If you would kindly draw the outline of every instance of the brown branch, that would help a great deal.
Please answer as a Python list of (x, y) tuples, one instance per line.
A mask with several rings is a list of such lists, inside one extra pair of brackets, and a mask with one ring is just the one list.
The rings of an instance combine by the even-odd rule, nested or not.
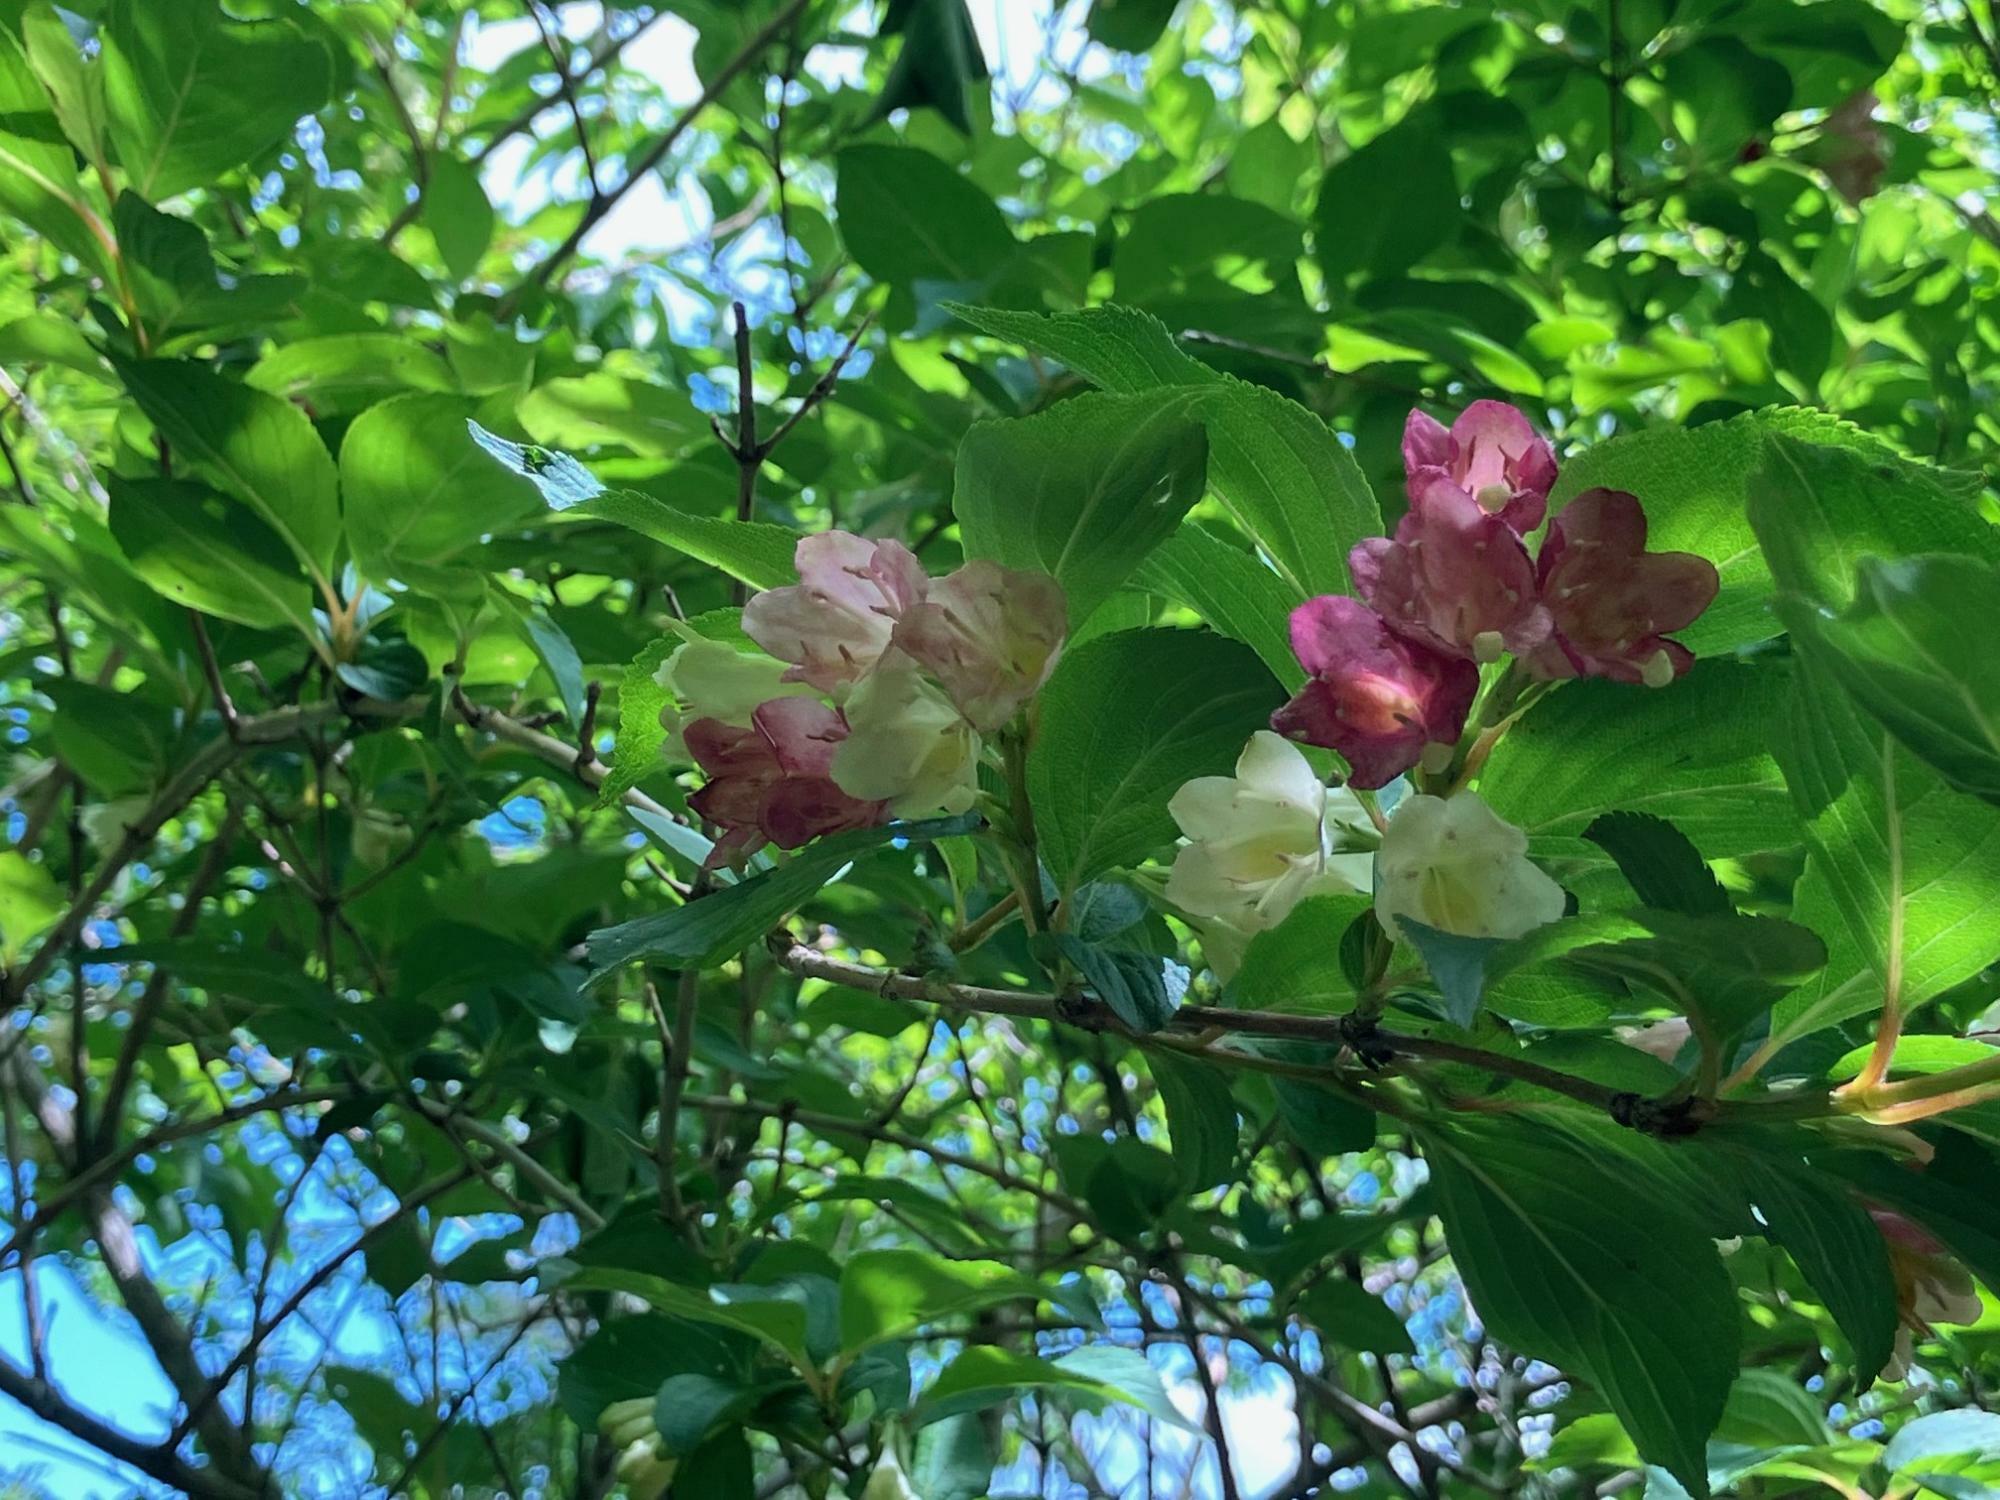
[(718, 69), (695, 100), (637, 160), (630, 164), (619, 187), (592, 195), (578, 224), (558, 247), (529, 270), (519, 285), (502, 300), (495, 317), (510, 318), (527, 292), (545, 286), (557, 270), (577, 252), (586, 236), (637, 183), (653, 171), (671, 152), (702, 112), (715, 101), (734, 79), (761, 56), (766, 47), (797, 20), (812, 0), (791, 0)]

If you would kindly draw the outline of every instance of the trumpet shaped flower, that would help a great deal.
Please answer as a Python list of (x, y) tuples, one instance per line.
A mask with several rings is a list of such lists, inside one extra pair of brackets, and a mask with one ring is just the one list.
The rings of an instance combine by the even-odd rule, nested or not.
[(1692, 553), (1647, 553), (1647, 519), (1636, 496), (1598, 487), (1579, 496), (1553, 518), (1538, 557), (1538, 590), (1554, 625), (1549, 639), (1525, 659), (1531, 672), (1547, 680), (1592, 675), (1656, 687), (1667, 685), (1693, 665), (1693, 654), (1665, 633), (1689, 626), (1715, 598), (1720, 584), (1714, 564)]
[(1421, 411), (1413, 410), (1407, 419), (1402, 447), (1411, 502), (1418, 505), (1437, 479), (1449, 483), (1518, 533), (1528, 533), (1541, 523), (1558, 469), (1553, 450), (1520, 410), (1503, 402), (1482, 399), (1467, 406), (1448, 428)]
[(758, 706), (745, 729), (704, 717), (685, 728), (687, 750), (709, 779), (689, 800), (690, 808), (725, 831), (708, 860), (713, 867), (769, 842), (781, 848), (797, 848), (822, 835), (881, 823), (887, 813), (883, 801), (858, 799), (842, 789), (831, 776), (833, 759), (848, 730), (840, 713), (813, 698), (780, 698)]
[(981, 738), (946, 695), (902, 651), (891, 649), (852, 691), (843, 710), (849, 732), (833, 752), (830, 775), (843, 791), (863, 802), (886, 802), (894, 815), (905, 817), (964, 812), (976, 798)]
[(766, 591), (752, 597), (743, 609), (742, 628), (750, 638), (779, 660), (793, 664), (784, 677), (832, 694), (841, 693), (869, 671), (889, 645), (898, 617), (923, 599), (929, 582), (917, 557), (899, 541), (865, 539), (841, 530), (802, 537), (794, 553), (800, 584)]
[(1329, 791), (1297, 748), (1275, 733), (1257, 730), (1240, 755), (1233, 776), (1202, 776), (1179, 787), (1168, 809), (1188, 842), (1179, 850), (1167, 880), (1166, 898), (1189, 915), (1218, 920), (1244, 933), (1276, 926), (1309, 894), (1356, 889), (1331, 862), (1343, 844), (1344, 827), (1363, 825), (1367, 819), (1350, 791)]
[(1561, 917), (1566, 902), (1560, 886), (1527, 857), (1528, 839), (1523, 831), (1501, 819), (1473, 792), (1461, 791), (1447, 799), (1417, 794), (1403, 798), (1391, 817), (1376, 859), (1376, 914), (1385, 930), (1400, 938), (1398, 922), (1406, 917), (1440, 931), (1466, 937), (1509, 939)]
[(1526, 654), (1549, 637), (1551, 617), (1537, 596), (1535, 566), (1516, 531), (1451, 482), (1433, 476), (1398, 526), (1394, 538), (1369, 538), (1354, 546), (1348, 561), (1356, 590), (1401, 636), (1444, 654), (1485, 662), (1497, 660), (1503, 650)]
[(892, 635), (897, 648), (934, 675), (965, 717), (982, 733), (1005, 724), (1040, 688), (1052, 670), (1066, 633), (1066, 600), (1061, 586), (1045, 573), (1008, 569), (977, 559), (929, 585), (926, 598), (903, 611)]
[(1337, 750), (1349, 763), (1355, 788), (1377, 788), (1418, 763), (1429, 744), (1456, 744), (1478, 687), (1478, 670), (1471, 661), (1445, 655), (1423, 643), (1398, 637), (1382, 617), (1355, 599), (1321, 595), (1294, 609), (1290, 621), (1293, 650), (1312, 678), (1271, 720), (1272, 728), (1281, 736)]

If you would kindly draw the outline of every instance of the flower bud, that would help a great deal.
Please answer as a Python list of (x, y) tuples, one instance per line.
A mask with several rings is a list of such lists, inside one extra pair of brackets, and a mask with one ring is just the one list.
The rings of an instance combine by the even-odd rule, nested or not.
[(1900, 1380), (1909, 1373), (1916, 1335), (1928, 1336), (1937, 1322), (1961, 1325), (1977, 1322), (1982, 1314), (1982, 1302), (1970, 1273), (1923, 1227), (1894, 1210), (1871, 1206), (1868, 1211), (1886, 1240), (1896, 1291), (1900, 1324), (1891, 1358), (1882, 1375), (1885, 1379)]
[(1379, 615), (1354, 599), (1322, 595), (1296, 608), (1291, 617), (1291, 644), (1312, 678), (1271, 720), (1279, 735), (1336, 750), (1348, 760), (1355, 788), (1378, 788), (1418, 763), (1428, 743), (1457, 743), (1478, 686), (1478, 671), (1472, 662), (1444, 655), (1417, 641), (1399, 638)]
[(1562, 916), (1566, 902), (1561, 887), (1528, 858), (1526, 833), (1499, 818), (1475, 792), (1461, 791), (1447, 799), (1423, 795), (1405, 796), (1392, 814), (1376, 862), (1376, 914), (1384, 929), (1399, 939), (1398, 920), (1405, 916), (1439, 931), (1467, 937), (1509, 939)]

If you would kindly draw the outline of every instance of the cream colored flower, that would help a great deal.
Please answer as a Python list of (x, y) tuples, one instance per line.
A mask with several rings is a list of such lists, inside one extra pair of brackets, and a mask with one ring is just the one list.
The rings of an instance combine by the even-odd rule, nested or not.
[(1213, 919), (1246, 933), (1277, 926), (1307, 895), (1359, 888), (1335, 861), (1348, 831), (1367, 822), (1351, 791), (1329, 791), (1297, 747), (1271, 731), (1257, 731), (1239, 756), (1234, 777), (1200, 777), (1180, 787), (1168, 808), (1188, 841), (1176, 857), (1166, 885), (1166, 898), (1190, 916)]
[(895, 816), (913, 817), (966, 811), (976, 798), (981, 738), (942, 691), (906, 656), (892, 648), (854, 688), (843, 708), (849, 731), (832, 758), (832, 779), (845, 793), (863, 801), (888, 801)]
[(1398, 918), (1407, 917), (1440, 931), (1468, 937), (1513, 938), (1563, 915), (1564, 897), (1560, 886), (1527, 858), (1528, 839), (1521, 830), (1501, 820), (1477, 794), (1463, 790), (1448, 799), (1416, 794), (1403, 799), (1391, 818), (1376, 861), (1376, 913), (1385, 930), (1398, 937)]

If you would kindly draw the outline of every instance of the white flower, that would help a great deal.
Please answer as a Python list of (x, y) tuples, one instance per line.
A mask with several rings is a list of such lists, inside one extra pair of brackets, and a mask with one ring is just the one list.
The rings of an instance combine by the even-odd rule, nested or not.
[(843, 709), (850, 731), (833, 756), (831, 775), (842, 791), (862, 801), (888, 801), (896, 816), (911, 817), (966, 811), (977, 797), (980, 737), (943, 692), (906, 656), (892, 648), (854, 688)]
[(1365, 826), (1365, 816), (1351, 791), (1328, 791), (1298, 748), (1271, 731), (1257, 731), (1243, 750), (1234, 777), (1201, 777), (1184, 784), (1169, 802), (1169, 811), (1190, 842), (1179, 851), (1167, 881), (1166, 899), (1191, 916), (1215, 919), (1245, 933), (1277, 926), (1308, 894), (1359, 889), (1334, 862), (1346, 825)]
[(1674, 1063), (1692, 1035), (1691, 1022), (1682, 1015), (1644, 1024), (1615, 1027), (1614, 1034), (1618, 1041), (1670, 1064)]
[(1527, 858), (1528, 839), (1521, 830), (1501, 820), (1474, 792), (1462, 791), (1448, 799), (1416, 794), (1403, 799), (1391, 818), (1376, 860), (1376, 913), (1382, 925), (1392, 936), (1399, 936), (1397, 920), (1404, 916), (1440, 931), (1468, 937), (1513, 938), (1563, 915), (1565, 898), (1560, 886)]

